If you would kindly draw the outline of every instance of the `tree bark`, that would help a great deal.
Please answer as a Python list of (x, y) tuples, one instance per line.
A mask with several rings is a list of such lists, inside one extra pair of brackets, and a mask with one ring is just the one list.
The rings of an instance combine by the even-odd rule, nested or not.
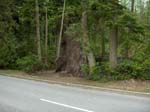
[(48, 62), (48, 21), (47, 10), (47, 6), (45, 10), (46, 11), (45, 14), (46, 12), (45, 21), (45, 63), (47, 66)]
[(90, 48), (89, 38), (88, 31), (88, 25), (87, 20), (88, 22), (87, 11), (87, 1), (86, 0), (82, 0), (82, 6), (83, 10), (82, 15), (82, 24), (83, 38), (83, 46), (84, 54), (87, 58), (89, 66), (90, 72), (91, 75), (93, 72), (93, 68), (95, 65), (95, 59), (93, 54)]
[(39, 13), (39, 7), (38, 0), (35, 0), (36, 4), (36, 34), (37, 44), (37, 48), (38, 60), (41, 61), (41, 43), (40, 40), (41, 42), (40, 37), (40, 26)]
[(131, 3), (131, 11), (134, 12), (135, 4), (135, 0), (132, 0)]
[(125, 44), (124, 52), (124, 56), (122, 56), (126, 59), (130, 58), (129, 57), (129, 46), (127, 41)]
[(58, 41), (57, 52), (57, 56), (56, 60), (58, 60), (60, 57), (61, 46), (62, 38), (63, 29), (64, 21), (65, 10), (66, 4), (66, 0), (64, 0), (63, 10), (62, 15), (61, 25), (59, 37)]
[(72, 33), (68, 35), (64, 34), (64, 37), (62, 38), (61, 49), (61, 55), (59, 59), (57, 61), (56, 72), (60, 72), (65, 71), (67, 73), (71, 74), (71, 76), (78, 76), (76, 77), (82, 76), (81, 71), (82, 58), (82, 54), (80, 42), (76, 41), (76, 39), (79, 39), (80, 34), (78, 34), (78, 32), (76, 33)]
[[(80, 69), (81, 71), (81, 65), (86, 61), (83, 59), (83, 55), (85, 56), (89, 66), (90, 75), (91, 74), (93, 73), (93, 68), (95, 65), (95, 59), (93, 54), (90, 48), (89, 38), (88, 33), (87, 16), (87, 12), (86, 7), (88, 6), (84, 4), (82, 15), (82, 23), (83, 39), (82, 38), (83, 46), (84, 46), (83, 49), (85, 51), (82, 51), (81, 47), (80, 42), (79, 42), (74, 39), (78, 38), (80, 34), (77, 31), (75, 34), (71, 34), (67, 36), (68, 35), (64, 35), (64, 38), (62, 38), (62, 42), (59, 41), (61, 45), (61, 53), (59, 55), (58, 59), (56, 60), (57, 65), (56, 72), (61, 71), (66, 71), (68, 73), (74, 74), (74, 76), (80, 76), (82, 75)], [(84, 3), (87, 1), (85, 0), (83, 3)]]
[(56, 72), (63, 72), (67, 73), (72, 76), (82, 76), (81, 72), (82, 56), (82, 52), (80, 42), (76, 41), (76, 39), (79, 39), (80, 35), (80, 33), (78, 32), (68, 34), (66, 33), (65, 35), (65, 32), (62, 39), (63, 28), (64, 20), (65, 7), (65, 3), (66, 1), (64, 0), (64, 4), (62, 16), (61, 26), (58, 45), (57, 54), (56, 65), (57, 63), (56, 68)]
[(110, 68), (116, 68), (117, 66), (117, 38), (118, 32), (116, 27), (112, 27), (114, 28), (111, 28), (110, 35), (110, 57), (109, 55), (110, 63)]
[(102, 49), (101, 47), (102, 53), (101, 55), (102, 61), (104, 61), (105, 53), (105, 31), (102, 29), (101, 33), (102, 31), (102, 38), (101, 36), (102, 42)]

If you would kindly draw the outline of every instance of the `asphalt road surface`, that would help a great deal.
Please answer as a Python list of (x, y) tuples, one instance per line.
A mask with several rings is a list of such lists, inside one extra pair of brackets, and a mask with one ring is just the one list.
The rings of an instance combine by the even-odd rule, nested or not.
[(123, 95), (115, 93), (86, 89), (79, 88), (75, 87), (71, 87), (54, 84), (49, 84), (35, 81), (20, 79), (2, 76), (0, 76), (0, 112), (150, 112), (150, 98), (139, 97), (137, 96)]

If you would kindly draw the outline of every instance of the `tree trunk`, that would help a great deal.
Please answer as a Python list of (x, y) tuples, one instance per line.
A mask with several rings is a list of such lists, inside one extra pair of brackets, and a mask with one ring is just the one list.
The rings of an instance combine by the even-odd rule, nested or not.
[(47, 66), (48, 62), (48, 21), (47, 10), (47, 6), (46, 9), (46, 17), (45, 15), (46, 18), (45, 23), (46, 21), (45, 26), (45, 63)]
[(93, 72), (93, 68), (95, 65), (95, 59), (93, 54), (90, 48), (89, 38), (88, 31), (88, 26), (87, 19), (88, 21), (87, 12), (87, 1), (86, 0), (82, 0), (82, 6), (83, 10), (82, 15), (82, 24), (83, 38), (83, 46), (84, 54), (87, 58), (89, 66), (90, 72), (91, 75)]
[(135, 4), (135, 0), (132, 0), (131, 3), (131, 11), (134, 12)]
[[(104, 61), (105, 59), (105, 27), (103, 19), (100, 19), (97, 24), (97, 32), (101, 31), (100, 32), (101, 38), (101, 55), (100, 58), (101, 56), (101, 61)], [(100, 25), (101, 26), (98, 25), (99, 23)]]
[(60, 57), (61, 46), (62, 38), (63, 30), (64, 20), (65, 10), (66, 4), (66, 0), (64, 0), (63, 10), (62, 15), (61, 25), (59, 38), (58, 41), (57, 52), (57, 56), (56, 60), (58, 60)]
[[(81, 48), (80, 42), (76, 41), (76, 38), (77, 40), (79, 36), (80, 38), (80, 33), (76, 32), (74, 33), (70, 33), (69, 35), (64, 34), (64, 38), (63, 36), (62, 41), (63, 42), (59, 41), (61, 43), (59, 43), (61, 47), (59, 48), (61, 51), (61, 53), (59, 52), (60, 53), (58, 59), (56, 60), (57, 65), (56, 72), (63, 71), (67, 72), (68, 73), (73, 74), (75, 76), (82, 76), (81, 70), (81, 66), (84, 62), (83, 57), (83, 55), (85, 55), (89, 65), (91, 75), (93, 71), (93, 67), (95, 66), (95, 60), (93, 54), (90, 49), (89, 40), (88, 32), (87, 27), (87, 12), (85, 9), (82, 14), (82, 23), (83, 37), (84, 53), (83, 52)], [(63, 13), (62, 20), (62, 24), (63, 22), (64, 14)], [(60, 38), (61, 36), (61, 31), (60, 33)], [(64, 7), (65, 9), (65, 5), (64, 3)]]
[(144, 0), (140, 0), (139, 2), (141, 3), (139, 3), (140, 7), (140, 18), (142, 22), (144, 15)]
[[(129, 57), (129, 42), (130, 41), (126, 40), (124, 51), (124, 56), (127, 60)], [(134, 13), (135, 4), (135, 0), (131, 0), (131, 12)], [(128, 35), (130, 32), (131, 31), (128, 31)], [(128, 37), (127, 36), (127, 38), (128, 38)]]
[(39, 13), (39, 9), (38, 0), (36, 0), (36, 34), (37, 44), (37, 48), (38, 58), (40, 62), (41, 60), (41, 43), (40, 40), (41, 42), (40, 37), (40, 26)]
[(72, 76), (72, 75), (75, 76), (80, 76), (82, 75), (81, 72), (82, 57), (81, 48), (80, 42), (79, 42), (75, 40), (79, 38), (77, 37), (81, 37), (80, 36), (78, 32), (74, 33), (66, 34), (64, 33), (63, 39), (62, 37), (64, 26), (63, 27), (64, 23), (64, 19), (65, 9), (66, 0), (64, 0), (64, 4), (63, 8), (62, 17), (60, 33), (58, 41), (57, 57), (56, 60), (56, 72), (63, 72), (67, 73)]
[(124, 58), (128, 59), (129, 57), (129, 42), (126, 40), (124, 51)]
[(57, 65), (56, 72), (60, 72), (65, 71), (65, 72), (77, 77), (82, 75), (81, 72), (82, 56), (82, 54), (80, 42), (76, 41), (80, 35), (77, 33), (75, 34), (64, 35), (64, 37), (62, 39), (61, 48), (61, 52), (60, 57), (57, 61)]
[(102, 53), (101, 55), (102, 61), (104, 61), (105, 55), (105, 32), (102, 28), (102, 38), (101, 36), (102, 42), (102, 49), (101, 47)]
[(110, 57), (110, 68), (116, 68), (117, 66), (117, 40), (118, 32), (116, 27), (113, 27), (110, 32), (110, 54), (109, 59)]

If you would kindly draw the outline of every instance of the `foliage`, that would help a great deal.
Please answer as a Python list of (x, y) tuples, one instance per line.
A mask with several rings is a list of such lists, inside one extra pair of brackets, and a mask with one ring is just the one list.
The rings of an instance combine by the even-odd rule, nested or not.
[(84, 77), (85, 77), (90, 80), (103, 80), (104, 76), (104, 74), (106, 74), (110, 73), (110, 70), (108, 66), (108, 62), (107, 64), (105, 63), (97, 63), (96, 66), (93, 67), (93, 74), (89, 75), (89, 69), (87, 68), (89, 68), (87, 64), (83, 64), (81, 67), (81, 70), (84, 75)]
[(150, 80), (150, 59), (145, 60), (143, 63), (140, 63), (136, 61), (129, 60), (125, 60), (119, 64), (119, 66), (115, 69), (110, 69), (108, 64), (103, 63), (99, 64), (98, 64), (93, 68), (94, 70), (93, 74), (89, 76), (88, 73), (89, 75), (88, 67), (87, 65), (83, 65), (82, 68), (83, 73), (84, 73), (86, 78), (92, 80), (106, 81), (115, 80), (120, 80), (137, 79), (146, 80)]
[(26, 56), (17, 60), (16, 63), (16, 64), (18, 67), (20, 69), (27, 72), (31, 72), (38, 71), (45, 68), (47, 66), (43, 65), (44, 64), (38, 61), (36, 56), (32, 55), (27, 55), (29, 56)]
[[(4, 40), (2, 39), (0, 39), (0, 67), (5, 68), (13, 68), (11, 69), (15, 68), (15, 64), (16, 56), (17, 56), (15, 44), (14, 40), (11, 40), (8, 38)], [(5, 41), (5, 44), (2, 43), (2, 41)]]
[(16, 39), (14, 35), (13, 29), (15, 26), (16, 25), (14, 20), (13, 19), (11, 15), (14, 13), (11, 12), (11, 8), (13, 5), (13, 1), (11, 0), (5, 0), (4, 2), (0, 1), (0, 8), (1, 6), (0, 13), (0, 67), (5, 68), (15, 68), (15, 64), (14, 64), (17, 57), (15, 56), (17, 56), (16, 49)]

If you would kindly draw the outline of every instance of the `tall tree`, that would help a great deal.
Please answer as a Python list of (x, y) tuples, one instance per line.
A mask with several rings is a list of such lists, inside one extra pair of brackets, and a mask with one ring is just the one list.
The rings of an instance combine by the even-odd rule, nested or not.
[(105, 30), (104, 29), (100, 32), (102, 32), (101, 35), (102, 35), (101, 40), (102, 38), (101, 42), (102, 40), (102, 45), (100, 46), (102, 46), (101, 50), (102, 48), (102, 55), (101, 53), (102, 61), (104, 61), (105, 55)]
[[(124, 55), (125, 58), (129, 58), (129, 39), (128, 41), (129, 36), (128, 38), (129, 35), (127, 35), (127, 39), (125, 41), (127, 42), (125, 42)], [(131, 0), (131, 8), (130, 9), (133, 14), (135, 10), (135, 0)], [(129, 32), (131, 31), (127, 30), (128, 34), (129, 34)]]
[(135, 4), (135, 0), (131, 0), (131, 11), (134, 12)]
[(40, 25), (39, 12), (39, 7), (38, 0), (35, 0), (36, 8), (36, 34), (37, 44), (37, 48), (38, 58), (40, 62), (42, 60), (41, 57), (42, 59), (41, 54), (41, 45), (40, 32)]
[(45, 7), (45, 63), (47, 66), (48, 62), (48, 16), (47, 7)]
[(64, 23), (65, 10), (66, 6), (66, 0), (64, 0), (64, 2), (62, 14), (61, 25), (60, 32), (58, 40), (57, 52), (57, 56), (56, 60), (58, 60), (60, 58), (61, 44), (63, 31)]
[[(109, 42), (110, 46), (109, 44), (110, 48), (109, 57), (110, 64), (110, 68), (116, 68), (117, 66), (117, 53), (118, 55), (117, 49), (118, 45), (117, 47), (118, 41), (118, 27), (114, 24), (113, 23), (110, 29), (110, 37)], [(113, 4), (112, 10), (115, 12), (112, 18), (112, 22), (115, 23), (116, 23), (116, 21), (118, 14), (119, 9), (120, 11), (119, 6), (119, 0), (115, 0)]]
[(86, 57), (88, 61), (90, 72), (91, 75), (93, 72), (93, 68), (95, 65), (95, 59), (90, 47), (89, 39), (88, 30), (88, 16), (87, 12), (88, 2), (87, 0), (82, 0), (82, 25), (83, 39), (83, 46), (84, 54)]
[(112, 68), (116, 68), (117, 64), (117, 41), (118, 31), (116, 27), (114, 25), (111, 29), (110, 34), (109, 45), (110, 43), (110, 56), (109, 54), (110, 66)]

